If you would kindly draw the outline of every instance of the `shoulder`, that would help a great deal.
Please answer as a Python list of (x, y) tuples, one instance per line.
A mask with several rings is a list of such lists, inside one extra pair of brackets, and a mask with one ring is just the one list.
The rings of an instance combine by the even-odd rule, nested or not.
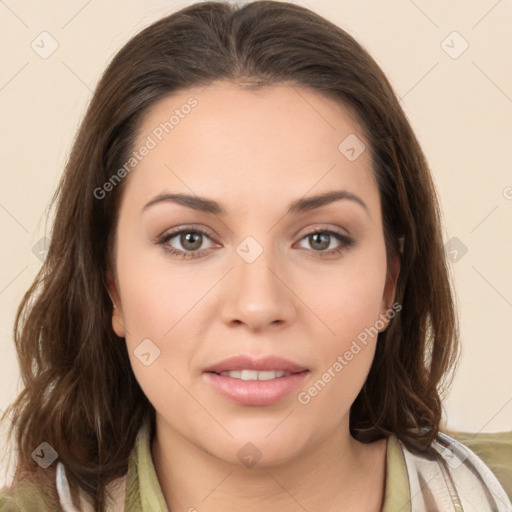
[(499, 432), (493, 433), (470, 433), (450, 430), (445, 433), (458, 441), (477, 455), (493, 473), (497, 478), (511, 500), (512, 500), (512, 431)]
[(46, 498), (40, 489), (35, 485), (25, 484), (19, 484), (11, 488), (6, 488), (0, 489), (0, 512), (30, 512), (34, 511), (43, 512), (55, 512), (59, 509), (51, 509), (48, 505)]
[(411, 493), (411, 501), (413, 505), (425, 507), (429, 510), (444, 510), (455, 505), (465, 510), (508, 512), (512, 509), (511, 502), (504, 488), (493, 472), (473, 450), (453, 437), (440, 433), (432, 445), (432, 449), (429, 454), (420, 455), (411, 451), (401, 442)]
[(45, 512), (60, 512), (61, 509), (55, 487), (55, 468), (52, 466), (40, 471), (20, 471), (14, 481), (4, 488), (0, 489), (0, 512), (26, 512), (30, 511)]

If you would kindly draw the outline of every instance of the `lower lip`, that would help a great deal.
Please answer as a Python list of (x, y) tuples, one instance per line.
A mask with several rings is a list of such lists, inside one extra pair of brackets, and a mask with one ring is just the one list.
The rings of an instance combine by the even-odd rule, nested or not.
[(246, 381), (239, 379), (220, 375), (212, 372), (208, 372), (204, 374), (208, 382), (223, 395), (237, 403), (249, 406), (261, 406), (274, 404), (282, 400), (302, 384), (309, 372), (305, 371), (296, 373), (287, 376), (263, 381), (254, 380)]

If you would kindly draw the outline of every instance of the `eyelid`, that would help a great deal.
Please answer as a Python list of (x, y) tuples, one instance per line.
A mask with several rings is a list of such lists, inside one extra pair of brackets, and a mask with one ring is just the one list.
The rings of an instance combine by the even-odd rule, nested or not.
[(321, 224), (313, 224), (299, 230), (294, 236), (294, 239), (298, 237), (301, 239), (308, 235), (313, 234), (317, 232), (329, 232), (334, 233), (340, 236), (350, 238), (351, 236), (348, 230), (329, 224), (319, 223)]
[(354, 239), (347, 235), (343, 234), (331, 229), (318, 228), (303, 234), (295, 244), (299, 244), (311, 236), (318, 234), (326, 234), (338, 242), (338, 247), (332, 249), (321, 251), (317, 251), (310, 249), (303, 249), (309, 252), (311, 252), (318, 256), (322, 256), (335, 255), (350, 247), (354, 245)]
[[(332, 232), (344, 237), (351, 237), (347, 230), (343, 230), (341, 231), (339, 227), (333, 227), (332, 225), (322, 224), (313, 224), (301, 229), (293, 235), (294, 239), (298, 237), (302, 240), (305, 236), (314, 234), (320, 231), (325, 232)], [(169, 230), (166, 230), (156, 237), (156, 240), (160, 240), (164, 237), (172, 236), (188, 230), (192, 232), (196, 231), (205, 234), (215, 242), (216, 234), (210, 229), (205, 226), (196, 224), (194, 225), (188, 225), (178, 226)]]
[(206, 227), (201, 225), (184, 225), (180, 226), (164, 231), (156, 237), (157, 240), (161, 239), (165, 237), (172, 237), (183, 232), (198, 232), (207, 235), (210, 239), (215, 240), (215, 235), (213, 231)]

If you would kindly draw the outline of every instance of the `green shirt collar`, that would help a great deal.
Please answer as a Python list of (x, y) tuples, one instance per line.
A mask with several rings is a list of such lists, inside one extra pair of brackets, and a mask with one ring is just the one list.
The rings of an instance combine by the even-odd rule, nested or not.
[[(130, 460), (126, 483), (125, 512), (169, 512), (158, 480), (152, 459), (149, 426), (146, 422), (139, 432)], [(411, 512), (410, 493), (406, 466), (402, 450), (395, 436), (391, 436), (387, 442), (385, 497), (382, 512)]]

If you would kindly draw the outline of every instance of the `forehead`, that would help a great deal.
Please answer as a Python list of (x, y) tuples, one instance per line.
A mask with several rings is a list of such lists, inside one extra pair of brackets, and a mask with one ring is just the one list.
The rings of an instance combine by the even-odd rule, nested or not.
[(372, 171), (370, 153), (360, 127), (348, 108), (340, 103), (308, 89), (290, 84), (277, 84), (250, 90), (230, 82), (217, 81), (205, 87), (182, 90), (162, 99), (151, 108), (142, 119), (134, 149), (151, 145), (151, 150), (140, 160), (130, 178), (140, 194), (147, 196), (168, 189), (192, 192), (200, 195), (244, 197), (272, 196), (275, 200), (302, 197), (310, 191), (316, 193), (342, 186), (360, 194), (364, 191), (367, 197), (378, 194)]

